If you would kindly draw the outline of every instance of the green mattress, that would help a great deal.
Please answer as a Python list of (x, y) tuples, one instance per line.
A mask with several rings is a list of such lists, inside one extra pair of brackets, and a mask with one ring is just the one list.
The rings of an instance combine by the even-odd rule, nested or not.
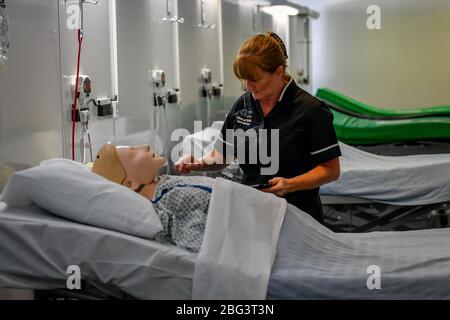
[(334, 124), (338, 138), (340, 141), (350, 144), (377, 144), (408, 141), (433, 140), (441, 141), (446, 140), (450, 141), (450, 106), (439, 106), (408, 110), (389, 110), (377, 108), (365, 104), (326, 88), (320, 88), (315, 96), (327, 102), (334, 114)]

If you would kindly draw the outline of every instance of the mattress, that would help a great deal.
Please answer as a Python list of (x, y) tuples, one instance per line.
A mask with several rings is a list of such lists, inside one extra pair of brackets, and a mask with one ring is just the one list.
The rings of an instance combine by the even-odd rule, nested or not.
[(412, 109), (398, 109), (398, 108), (390, 110), (377, 107), (366, 104), (351, 98), (343, 94), (328, 88), (319, 88), (316, 94), (317, 97), (326, 100), (343, 107), (350, 111), (351, 111), (365, 115), (368, 115), (394, 117), (401, 116), (407, 118), (437, 116), (446, 116), (450, 117), (450, 105), (444, 106), (438, 106), (424, 107)]
[(430, 140), (450, 140), (450, 106), (439, 106), (409, 110), (390, 110), (382, 109), (367, 105), (326, 88), (322, 88), (317, 91), (316, 96), (329, 104), (334, 116), (333, 122), (338, 139), (343, 142), (350, 144), (360, 144), (364, 145), (389, 143), (407, 141)]
[[(428, 230), (401, 232), (377, 232), (361, 234), (343, 234), (335, 233), (320, 224), (313, 218), (293, 206), (288, 205), (284, 222), (280, 233), (275, 261), (270, 278), (267, 294), (267, 299), (450, 299), (450, 229)], [(65, 288), (68, 276), (66, 272), (69, 265), (79, 265), (83, 279), (94, 282), (112, 290), (120, 290), (134, 297), (144, 299), (190, 299), (196, 255), (175, 247), (58, 218), (34, 206), (16, 209), (0, 204), (0, 288), (35, 288), (42, 289)], [(367, 285), (370, 275), (367, 270), (374, 266), (381, 270), (381, 289), (370, 289)]]

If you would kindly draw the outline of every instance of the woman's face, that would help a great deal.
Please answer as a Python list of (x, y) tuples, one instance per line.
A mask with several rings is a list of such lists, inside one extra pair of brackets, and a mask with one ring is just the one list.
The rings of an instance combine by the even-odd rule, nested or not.
[(253, 80), (243, 80), (246, 91), (250, 91), (253, 95), (256, 100), (263, 100), (268, 98), (272, 98), (278, 94), (279, 81), (283, 81), (283, 70), (281, 67), (273, 73), (267, 72), (260, 69), (258, 71), (258, 75), (257, 79)]
[(148, 145), (143, 145), (139, 146), (116, 146), (117, 153), (127, 175), (127, 179), (140, 184), (146, 184), (153, 181), (159, 170), (164, 164), (166, 160), (164, 157), (158, 156), (154, 153)]

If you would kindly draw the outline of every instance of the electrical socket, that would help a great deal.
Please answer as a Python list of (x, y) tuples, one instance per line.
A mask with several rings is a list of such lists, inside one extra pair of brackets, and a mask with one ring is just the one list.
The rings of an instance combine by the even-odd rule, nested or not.
[(111, 105), (112, 99), (110, 98), (99, 98), (95, 100), (97, 101), (96, 102), (98, 106)]
[(98, 117), (104, 117), (113, 116), (114, 111), (113, 113), (112, 99), (110, 98), (98, 98), (97, 100), (96, 98), (97, 113)]

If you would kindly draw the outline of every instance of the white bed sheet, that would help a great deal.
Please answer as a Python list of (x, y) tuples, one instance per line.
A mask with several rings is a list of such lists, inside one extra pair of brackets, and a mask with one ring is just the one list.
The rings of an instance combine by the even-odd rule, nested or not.
[(320, 188), (320, 195), (330, 195), (354, 197), (395, 205), (425, 205), (450, 201), (450, 154), (433, 154), (402, 156), (382, 156), (369, 153), (339, 142), (342, 154), (341, 161), (341, 174), (339, 179)]
[(57, 217), (33, 205), (22, 208), (11, 208), (0, 202), (0, 288), (35, 289), (57, 289), (66, 288), (67, 267), (71, 265), (79, 265), (82, 279), (120, 290), (136, 298), (147, 299), (191, 299), (192, 279), (197, 255), (177, 247), (104, 229), (81, 224)]

